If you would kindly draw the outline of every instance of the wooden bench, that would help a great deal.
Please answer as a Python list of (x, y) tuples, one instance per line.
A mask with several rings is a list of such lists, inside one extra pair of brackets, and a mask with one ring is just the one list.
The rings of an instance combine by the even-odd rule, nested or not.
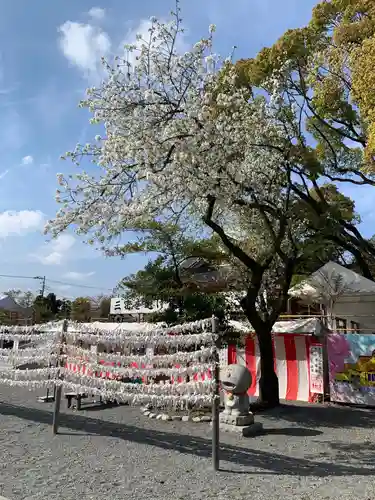
[(73, 392), (71, 393), (65, 393), (65, 397), (67, 400), (67, 407), (70, 408), (71, 408), (73, 399), (76, 399), (76, 408), (78, 411), (81, 410), (81, 401), (82, 399), (86, 399), (88, 396), (87, 394), (83, 393), (77, 393)]

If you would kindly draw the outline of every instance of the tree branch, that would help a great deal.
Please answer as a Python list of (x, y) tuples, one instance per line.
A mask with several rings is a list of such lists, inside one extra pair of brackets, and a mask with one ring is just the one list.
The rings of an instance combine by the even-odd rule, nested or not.
[(219, 236), (223, 243), (234, 256), (238, 259), (249, 269), (253, 272), (256, 272), (262, 269), (262, 266), (252, 258), (230, 239), (225, 232), (222, 227), (212, 220), (213, 213), (216, 201), (215, 197), (209, 194), (207, 198), (208, 203), (207, 210), (203, 220), (215, 233)]

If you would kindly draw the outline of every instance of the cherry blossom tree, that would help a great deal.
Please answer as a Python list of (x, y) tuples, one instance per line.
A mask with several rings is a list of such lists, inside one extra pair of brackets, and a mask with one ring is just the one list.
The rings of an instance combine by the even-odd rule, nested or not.
[(97, 136), (92, 144), (80, 145), (64, 156), (80, 166), (83, 158), (90, 158), (93, 165), (74, 176), (58, 175), (57, 201), (62, 205), (54, 220), (49, 221), (46, 230), (55, 236), (73, 225), (92, 244), (99, 244), (108, 254), (115, 253), (120, 236), (152, 221), (167, 221), (215, 233), (231, 257), (242, 270), (243, 309), (258, 337), (261, 360), (260, 390), (262, 403), (271, 407), (279, 403), (278, 382), (274, 369), (271, 330), (280, 313), (285, 309), (287, 294), (293, 273), (316, 238), (316, 232), (309, 224), (291, 187), (293, 183), (293, 165), (286, 151), (289, 133), (274, 117), (275, 102), (266, 100), (235, 84), (236, 76), (229, 59), (224, 60), (214, 53), (213, 42), (214, 26), (210, 26), (208, 37), (195, 44), (190, 51), (180, 54), (178, 39), (183, 35), (178, 4), (170, 23), (166, 24), (152, 18), (147, 40), (139, 36), (135, 44), (127, 46), (123, 55), (112, 64), (103, 61), (109, 77), (99, 87), (88, 90), (88, 97), (80, 104), (93, 114), (92, 123), (105, 126), (103, 137)]

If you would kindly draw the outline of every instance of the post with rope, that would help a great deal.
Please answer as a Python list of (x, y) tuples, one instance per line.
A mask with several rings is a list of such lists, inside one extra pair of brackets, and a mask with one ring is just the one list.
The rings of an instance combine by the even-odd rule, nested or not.
[[(49, 387), (47, 387), (46, 394), (45, 396), (42, 396), (38, 398), (38, 401), (44, 403), (50, 403), (55, 401), (56, 393), (56, 386), (54, 386), (54, 390), (52, 395), (51, 396)], [(52, 367), (52, 363), (49, 363), (48, 366), (50, 368)], [(58, 361), (57, 359), (56, 366), (57, 368), (58, 366)], [(48, 375), (48, 379), (50, 379), (50, 375)]]
[[(55, 391), (54, 389), (55, 397), (55, 402), (53, 416), (53, 422), (52, 426), (53, 434), (56, 435), (58, 431), (58, 423), (60, 411), (62, 392), (62, 386), (62, 384), (55, 385)], [(63, 322), (62, 330), (60, 338), (60, 342), (58, 360), (58, 364), (61, 369), (64, 365), (63, 352), (64, 351), (63, 346), (66, 341), (66, 334), (68, 327), (68, 321), (66, 318)], [(59, 378), (60, 382), (62, 379), (62, 375), (60, 370)]]
[(212, 462), (214, 471), (219, 471), (219, 419), (220, 403), (219, 360), (219, 355), (218, 351), (219, 347), (219, 336), (217, 333), (217, 320), (213, 315), (212, 320), (212, 334), (213, 340), (212, 347), (213, 375), (213, 390), (212, 413)]

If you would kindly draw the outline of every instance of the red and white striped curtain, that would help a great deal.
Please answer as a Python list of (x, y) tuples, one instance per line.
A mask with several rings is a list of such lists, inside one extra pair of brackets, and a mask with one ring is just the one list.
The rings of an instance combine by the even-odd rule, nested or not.
[[(278, 374), (280, 399), (292, 401), (314, 401), (316, 393), (311, 390), (310, 350), (311, 346), (320, 345), (311, 335), (275, 334), (273, 337), (273, 342), (275, 365), (275, 372)], [(254, 335), (249, 335), (246, 339), (244, 348), (237, 348), (231, 345), (228, 350), (228, 364), (236, 363), (247, 366), (252, 375), (252, 384), (248, 392), (250, 396), (257, 397), (259, 393), (260, 365), (260, 356), (258, 343)]]

